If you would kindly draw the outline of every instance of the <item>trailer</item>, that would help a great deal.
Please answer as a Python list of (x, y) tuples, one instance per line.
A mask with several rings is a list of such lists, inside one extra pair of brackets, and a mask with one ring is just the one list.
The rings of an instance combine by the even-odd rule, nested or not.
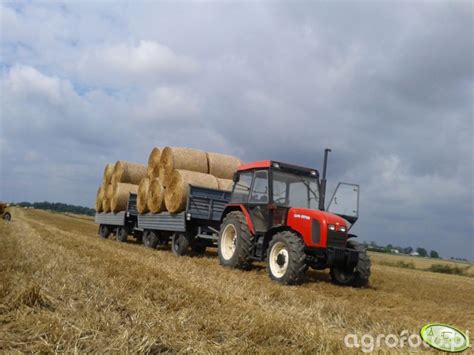
[(136, 207), (137, 201), (137, 194), (130, 193), (126, 211), (115, 213), (111, 212), (107, 213), (95, 213), (95, 222), (100, 225), (98, 233), (101, 238), (106, 239), (112, 234), (115, 234), (118, 241), (123, 242), (127, 241), (129, 235), (133, 236), (138, 242), (141, 242), (143, 233), (137, 226), (137, 220), (138, 212)]
[(216, 246), (220, 264), (225, 267), (248, 270), (254, 262), (266, 262), (270, 279), (283, 284), (298, 284), (304, 279), (304, 274), (309, 267), (319, 270), (330, 268), (331, 278), (335, 284), (357, 287), (367, 287), (371, 271), (371, 262), (365, 246), (353, 240), (357, 236), (348, 232), (359, 218), (359, 185), (339, 182), (328, 205), (326, 207), (326, 174), (328, 154), (331, 150), (326, 148), (324, 155), (323, 171), (321, 180), (318, 170), (277, 161), (263, 160), (240, 165), (233, 175), (233, 192), (189, 185), (185, 210), (179, 213), (168, 212), (139, 214), (136, 210), (136, 195), (130, 194), (127, 210), (116, 214), (96, 214), (96, 222), (101, 225), (99, 233), (103, 236), (115, 231), (118, 240), (125, 241), (129, 234), (135, 235), (148, 247), (154, 248), (160, 245), (167, 245), (171, 240), (171, 249), (177, 256), (189, 253), (203, 254), (207, 247)]
[(218, 237), (222, 214), (226, 206), (230, 199), (231, 192), (222, 190), (194, 186), (190, 185), (185, 211), (173, 214), (169, 212), (138, 214), (138, 220), (137, 227), (143, 231), (143, 244), (148, 247), (154, 248), (160, 245), (167, 245), (171, 240), (171, 250), (177, 255), (184, 255), (190, 251), (195, 254), (203, 254), (207, 247), (217, 246)]

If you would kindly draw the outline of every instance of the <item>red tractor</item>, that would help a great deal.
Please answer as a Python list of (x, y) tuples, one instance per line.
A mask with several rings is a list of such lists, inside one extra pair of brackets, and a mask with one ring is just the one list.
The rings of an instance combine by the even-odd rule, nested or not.
[(371, 263), (368, 254), (363, 246), (351, 239), (357, 236), (347, 233), (358, 218), (359, 185), (339, 183), (329, 204), (328, 211), (325, 210), (326, 179), (327, 156), (330, 150), (325, 149), (323, 175), (320, 181), (318, 170), (272, 161), (258, 161), (240, 166), (234, 177), (234, 186), (230, 201), (223, 212), (218, 241), (218, 254), (221, 265), (233, 268), (248, 269), (253, 261), (266, 261), (270, 278), (282, 284), (296, 284), (301, 282), (308, 267), (320, 270), (329, 267), (332, 280), (337, 284), (358, 287), (366, 286), (369, 280)]

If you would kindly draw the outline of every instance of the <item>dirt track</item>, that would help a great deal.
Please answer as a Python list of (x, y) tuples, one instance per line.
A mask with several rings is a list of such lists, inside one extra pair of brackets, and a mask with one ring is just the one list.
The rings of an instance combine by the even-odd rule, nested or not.
[(343, 339), (347, 333), (398, 334), (405, 329), (415, 334), (423, 324), (436, 321), (454, 324), (463, 329), (474, 330), (474, 278), (398, 268), (374, 264), (370, 289), (356, 289), (339, 287), (330, 283), (327, 272), (310, 271), (306, 283), (296, 287), (281, 286), (270, 281), (263, 266), (259, 266), (248, 272), (224, 269), (219, 265), (214, 250), (202, 258), (176, 257), (168, 250), (150, 250), (132, 242), (121, 244), (113, 240), (102, 240), (97, 237), (97, 226), (90, 220), (35, 210), (15, 210), (13, 223), (0, 223), (0, 351), (121, 351), (278, 352), (294, 351), (313, 352), (340, 352), (345, 350)]

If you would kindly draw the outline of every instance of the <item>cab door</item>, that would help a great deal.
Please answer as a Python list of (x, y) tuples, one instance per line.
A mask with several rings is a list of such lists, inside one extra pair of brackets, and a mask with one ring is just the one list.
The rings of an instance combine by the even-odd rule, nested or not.
[(269, 193), (268, 170), (256, 170), (255, 172), (248, 202), (248, 209), (253, 222), (254, 226), (256, 232), (267, 232), (269, 225), (269, 212), (268, 208), (269, 200)]
[(353, 224), (357, 221), (359, 213), (359, 185), (347, 183), (338, 183), (333, 195), (326, 210), (331, 213), (338, 215), (345, 219), (352, 224)]

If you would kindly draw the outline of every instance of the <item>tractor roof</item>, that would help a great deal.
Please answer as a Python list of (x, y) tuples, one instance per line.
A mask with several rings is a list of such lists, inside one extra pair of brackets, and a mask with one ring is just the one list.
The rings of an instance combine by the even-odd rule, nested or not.
[(286, 163), (269, 160), (261, 160), (243, 164), (238, 167), (237, 171), (243, 171), (255, 169), (263, 169), (271, 167), (284, 170), (289, 170), (300, 173), (314, 174), (315, 171), (316, 176), (319, 176), (319, 172), (315, 169), (288, 164)]

